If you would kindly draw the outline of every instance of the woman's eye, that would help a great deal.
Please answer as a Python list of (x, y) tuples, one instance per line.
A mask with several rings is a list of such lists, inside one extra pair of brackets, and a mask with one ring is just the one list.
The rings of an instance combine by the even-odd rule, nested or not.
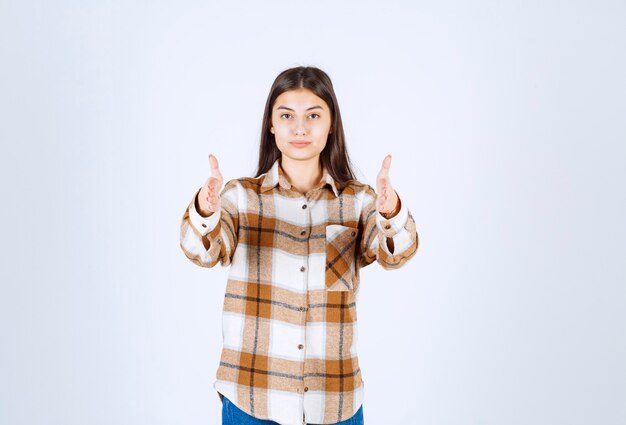
[[(285, 113), (280, 115), (281, 118), (288, 117), (289, 117), (292, 115), (288, 113)], [(310, 117), (316, 117), (313, 119), (316, 119), (320, 117), (320, 115), (316, 113), (314, 113), (309, 116)]]

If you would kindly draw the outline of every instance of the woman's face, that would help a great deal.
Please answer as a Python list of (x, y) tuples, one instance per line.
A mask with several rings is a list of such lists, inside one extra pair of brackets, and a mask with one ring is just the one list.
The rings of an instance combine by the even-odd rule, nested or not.
[(318, 157), (325, 147), (331, 127), (331, 114), (330, 109), (326, 102), (308, 89), (298, 89), (287, 91), (278, 96), (272, 108), (271, 131), (275, 136), (277, 146), (283, 155), (295, 160), (306, 160)]

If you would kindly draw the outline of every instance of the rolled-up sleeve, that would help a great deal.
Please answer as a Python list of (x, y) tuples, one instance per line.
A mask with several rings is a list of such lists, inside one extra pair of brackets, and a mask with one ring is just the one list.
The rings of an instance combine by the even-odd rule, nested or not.
[(230, 265), (237, 243), (238, 221), (238, 184), (236, 180), (231, 180), (224, 187), (220, 195), (221, 199), (221, 209), (206, 217), (201, 216), (196, 209), (195, 201), (200, 189), (196, 193), (182, 216), (180, 235), (180, 246), (186, 256), (194, 263), (203, 267), (212, 267), (219, 261), (222, 266)]
[(393, 217), (386, 219), (376, 209), (376, 193), (372, 187), (368, 186), (363, 196), (363, 207), (361, 211), (359, 223), (361, 228), (360, 253), (359, 257), (360, 265), (365, 266), (376, 260), (384, 269), (392, 269), (399, 268), (416, 254), (419, 242), (415, 222), (405, 202), (401, 200), (400, 211)]

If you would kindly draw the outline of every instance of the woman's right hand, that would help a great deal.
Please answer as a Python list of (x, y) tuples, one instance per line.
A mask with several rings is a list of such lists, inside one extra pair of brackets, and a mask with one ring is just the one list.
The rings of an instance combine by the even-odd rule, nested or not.
[(219, 211), (221, 207), (220, 191), (223, 181), (222, 175), (219, 169), (219, 165), (217, 159), (214, 155), (209, 154), (209, 160), (211, 168), (211, 175), (207, 180), (201, 189), (198, 195), (199, 213), (204, 216), (209, 216), (214, 212)]

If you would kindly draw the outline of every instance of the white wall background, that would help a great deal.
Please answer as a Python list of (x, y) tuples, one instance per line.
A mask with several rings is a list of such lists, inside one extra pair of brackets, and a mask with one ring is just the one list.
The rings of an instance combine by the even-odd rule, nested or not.
[(228, 269), (202, 269), (188, 261), (178, 246), (180, 217), (195, 191), (209, 175), (208, 152), (216, 153), (226, 179), (252, 174), (256, 161), (262, 111), (272, 80), (286, 67), (315, 64), (331, 75), (341, 107), (350, 151), (361, 178), (372, 185), (385, 153), (394, 154), (391, 177), (417, 222), (421, 249), (403, 269), (387, 272), (375, 264), (363, 270), (359, 299), (359, 351), (365, 386), (364, 414), (368, 424), (487, 425), (626, 424), (626, 188), (626, 5), (619, 1), (379, 1), (251, 2), (149, 1), (0, 1), (0, 115), (1, 165), (0, 424), (64, 424), (219, 424), (221, 404), (212, 386), (221, 348), (221, 311)]

